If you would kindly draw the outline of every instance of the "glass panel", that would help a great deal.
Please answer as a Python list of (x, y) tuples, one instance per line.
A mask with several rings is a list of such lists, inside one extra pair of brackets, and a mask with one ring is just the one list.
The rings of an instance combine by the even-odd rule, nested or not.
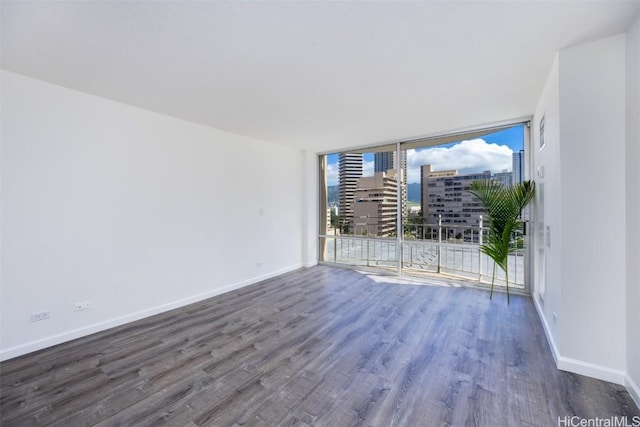
[[(321, 192), (326, 201), (323, 205), (325, 227), (320, 232), (324, 250), (321, 254), (322, 261), (379, 268), (395, 271), (399, 263), (402, 274), (444, 274), (468, 280), (490, 283), (494, 274), (493, 261), (480, 251), (480, 245), (486, 240), (488, 231), (485, 215), (482, 206), (467, 190), (474, 180), (495, 180), (506, 186), (522, 180), (525, 124), (463, 133), (464, 140), (456, 140), (454, 136), (425, 139), (402, 144), (403, 149), (398, 154), (391, 145), (372, 149), (330, 154), (325, 157), (322, 165), (326, 186), (326, 196)], [(524, 262), (525, 239), (521, 230), (512, 238), (517, 250), (509, 258), (509, 283), (524, 288), (525, 273)], [(496, 285), (505, 283), (505, 274), (498, 268), (495, 273)], [(398, 211), (401, 213), (402, 222), (398, 228)], [(447, 144), (432, 146), (436, 140)], [(400, 229), (401, 240), (397, 240)]]
[[(414, 143), (405, 146), (413, 147), (405, 150), (408, 169), (407, 199), (408, 211), (403, 227), (402, 265), (404, 274), (440, 273), (483, 282), (490, 282), (493, 275), (493, 261), (479, 250), (488, 233), (486, 215), (481, 204), (468, 190), (474, 180), (494, 180), (506, 186), (522, 180), (523, 149), (525, 125), (521, 124), (489, 133), (480, 131), (475, 134), (468, 134), (469, 139), (453, 141), (437, 146), (418, 146)], [(519, 235), (514, 237), (514, 245), (521, 245), (521, 250), (516, 251), (510, 258), (509, 281), (519, 286), (524, 286), (524, 240), (519, 229)], [(499, 285), (505, 282), (504, 271), (496, 271), (496, 280)]]
[(398, 163), (393, 152), (347, 152), (330, 154), (322, 157), (321, 163), (324, 167), (324, 178), (321, 185), (326, 185), (326, 192), (321, 188), (321, 208), (325, 213), (321, 220), (326, 220), (326, 226), (320, 232), (322, 245), (320, 259), (329, 262), (393, 269), (398, 263), (397, 234), (397, 196), (398, 186), (402, 187), (402, 175), (397, 171)]
[(327, 155), (327, 206), (329, 210), (330, 220), (329, 235), (333, 231), (335, 235), (381, 238), (392, 238), (396, 236), (397, 230), (397, 221), (396, 217), (397, 207), (396, 192), (402, 178), (394, 166), (394, 152), (364, 153), (345, 152)]

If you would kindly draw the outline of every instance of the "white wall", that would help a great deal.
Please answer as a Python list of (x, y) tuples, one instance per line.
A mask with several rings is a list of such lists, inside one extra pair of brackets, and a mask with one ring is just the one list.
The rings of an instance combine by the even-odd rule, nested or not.
[[(625, 35), (619, 35), (561, 50), (543, 94), (534, 117), (534, 124), (538, 124), (542, 114), (546, 114), (546, 127), (550, 126), (547, 145), (541, 152), (534, 152), (534, 167), (545, 165), (545, 221), (551, 228), (551, 246), (546, 254), (548, 259), (546, 294), (542, 302), (538, 297), (538, 304), (549, 335), (554, 343), (557, 360), (560, 368), (620, 383), (624, 382), (626, 367), (626, 334), (625, 186)], [(534, 130), (534, 146), (540, 141)]]
[(640, 14), (627, 33), (627, 58), (626, 81), (627, 85), (626, 124), (626, 229), (627, 278), (627, 364), (628, 386), (634, 396), (636, 402), (640, 407), (640, 254), (640, 173), (638, 169), (640, 162)]
[[(1, 237), (2, 241), (0, 358), (4, 359), (197, 300), (302, 266), (304, 166), (300, 151), (263, 143), (3, 71), (2, 76), (2, 178)], [(49, 320), (31, 323), (29, 314), (44, 310), (52, 312)], [(74, 313), (73, 304), (85, 300), (91, 301), (92, 309)]]
[(561, 176), (562, 207), (561, 234), (563, 252), (562, 285), (562, 352), (565, 357), (615, 371), (624, 371), (626, 367), (625, 240), (625, 36), (620, 35), (567, 49), (560, 52)]
[[(559, 236), (561, 213), (561, 193), (560, 189), (561, 175), (559, 80), (558, 57), (556, 57), (534, 115), (532, 126), (532, 135), (531, 154), (534, 160), (533, 175), (537, 183), (536, 210), (544, 206), (544, 213), (536, 212), (536, 218), (544, 217), (544, 221), (537, 220), (535, 224), (535, 255), (533, 296), (540, 310), (544, 311), (543, 321), (547, 321), (546, 327), (551, 345), (557, 348), (561, 343), (558, 336), (561, 319), (553, 314), (561, 312), (562, 290), (561, 282), (562, 260), (561, 240)], [(545, 145), (540, 149), (540, 123), (544, 115), (545, 122)], [(539, 277), (541, 273), (539, 263), (545, 262), (544, 277)], [(542, 172), (542, 176), (537, 176), (538, 166)], [(544, 279), (544, 290), (539, 286)], [(541, 260), (541, 249), (545, 258)], [(539, 202), (544, 196), (544, 203)], [(547, 237), (547, 226), (550, 232)], [(556, 348), (554, 354), (560, 352)]]

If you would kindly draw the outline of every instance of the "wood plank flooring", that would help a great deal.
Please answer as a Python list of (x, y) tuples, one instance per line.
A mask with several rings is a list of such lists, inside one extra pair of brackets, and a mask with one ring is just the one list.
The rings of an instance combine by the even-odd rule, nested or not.
[(0, 425), (5, 426), (241, 426), (536, 426), (558, 426), (558, 417), (575, 416), (586, 418), (640, 415), (624, 387), (556, 370), (533, 304), (528, 297), (512, 297), (510, 307), (500, 293), (491, 302), (485, 290), (399, 284), (346, 269), (320, 266), (301, 270), (185, 307), (5, 362), (0, 365)]

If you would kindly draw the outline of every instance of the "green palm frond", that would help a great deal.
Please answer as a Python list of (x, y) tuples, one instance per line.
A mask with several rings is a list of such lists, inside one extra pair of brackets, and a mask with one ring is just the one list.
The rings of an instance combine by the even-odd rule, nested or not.
[[(521, 212), (533, 198), (535, 194), (535, 181), (525, 181), (506, 188), (496, 181), (488, 180), (481, 180), (471, 183), (469, 190), (481, 203), (488, 217), (488, 226), (490, 233), (486, 240), (479, 249), (494, 260), (495, 264), (505, 271), (507, 291), (507, 301), (509, 301), (508, 266), (508, 256), (517, 250), (516, 246), (512, 244), (512, 237), (521, 224), (519, 217)], [(495, 268), (492, 280), (490, 297), (492, 296), (495, 277)]]

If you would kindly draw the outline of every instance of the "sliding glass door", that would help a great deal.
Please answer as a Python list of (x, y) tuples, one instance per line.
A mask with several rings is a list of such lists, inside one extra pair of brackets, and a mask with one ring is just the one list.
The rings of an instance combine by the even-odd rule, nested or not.
[[(405, 275), (438, 276), (489, 284), (494, 271), (493, 262), (479, 250), (487, 236), (486, 218), (480, 203), (468, 190), (471, 183), (477, 180), (491, 180), (507, 186), (525, 179), (525, 137), (528, 130), (526, 122), (497, 127), (359, 150), (321, 155), (321, 200), (320, 261), (366, 268), (374, 268)], [(523, 228), (512, 240), (518, 246), (509, 260), (509, 283), (524, 289), (526, 282), (527, 237)], [(499, 285), (505, 282), (504, 274), (497, 268), (495, 281)]]
[(396, 153), (391, 146), (391, 151), (362, 151), (335, 153), (321, 157), (321, 188), (321, 201), (320, 260), (340, 264), (381, 268), (387, 270), (398, 270), (400, 258), (398, 244), (399, 221), (398, 196), (403, 190), (402, 177), (393, 165)]

